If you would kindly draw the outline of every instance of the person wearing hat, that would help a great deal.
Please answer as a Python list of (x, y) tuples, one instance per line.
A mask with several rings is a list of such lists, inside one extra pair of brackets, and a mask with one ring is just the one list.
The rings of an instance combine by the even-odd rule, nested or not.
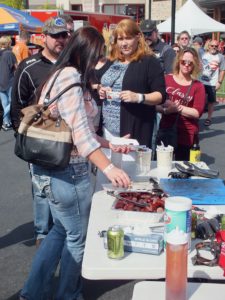
[[(65, 47), (69, 39), (67, 25), (65, 20), (59, 17), (54, 17), (48, 19), (44, 24), (42, 31), (43, 46), (43, 50), (36, 54), (31, 56), (20, 63), (16, 72), (12, 90), (11, 118), (14, 131), (17, 131), (20, 123), (20, 113), (21, 109), (31, 104), (31, 103), (34, 98), (37, 87), (46, 79), (52, 66), (56, 61), (62, 51)], [(47, 235), (52, 223), (50, 211), (48, 202), (42, 194), (38, 191), (36, 186), (33, 184), (32, 188), (33, 196), (34, 224), (34, 230), (36, 241), (37, 248), (43, 239)], [(30, 170), (32, 174), (32, 166)]]
[(192, 46), (197, 50), (200, 60), (201, 58), (205, 51), (204, 52), (203, 43), (203, 39), (199, 36), (197, 36), (193, 39)]
[(152, 49), (156, 56), (160, 61), (162, 67), (166, 75), (172, 72), (172, 68), (173, 64), (176, 54), (172, 47), (166, 43), (163, 42), (159, 39), (157, 27), (156, 26), (156, 22), (151, 20), (143, 20), (141, 24), (140, 23), (140, 28), (142, 32), (144, 35), (146, 41), (150, 48)]
[[(169, 74), (172, 73), (173, 63), (175, 59), (176, 55), (176, 54), (172, 47), (166, 43), (160, 40), (158, 35), (158, 31), (156, 26), (156, 22), (151, 20), (143, 20), (141, 24), (140, 23), (140, 28), (145, 38), (146, 43), (147, 43), (154, 53), (155, 55), (159, 60), (163, 70), (165, 74)], [(154, 153), (156, 146), (156, 136), (161, 116), (158, 112), (155, 117), (154, 124), (154, 128), (152, 138), (152, 147)]]

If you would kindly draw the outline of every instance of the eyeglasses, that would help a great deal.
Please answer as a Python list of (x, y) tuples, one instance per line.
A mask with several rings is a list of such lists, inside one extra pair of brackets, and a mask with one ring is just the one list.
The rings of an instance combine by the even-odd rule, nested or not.
[(218, 45), (212, 45), (211, 43), (210, 47), (213, 48), (218, 48)]
[(188, 37), (183, 37), (181, 38), (179, 39), (181, 40), (188, 40)]
[(150, 32), (143, 32), (145, 38), (146, 37), (150, 37), (152, 35), (153, 31), (148, 31)]
[(194, 65), (192, 61), (188, 60), (180, 60), (181, 65), (186, 66), (193, 66)]
[(172, 49), (176, 52), (174, 53), (177, 53), (181, 50), (179, 49), (174, 48)]
[(66, 32), (61, 32), (59, 33), (53, 34), (49, 34), (50, 37), (54, 39), (58, 39), (61, 38), (66, 39), (68, 37), (68, 33)]

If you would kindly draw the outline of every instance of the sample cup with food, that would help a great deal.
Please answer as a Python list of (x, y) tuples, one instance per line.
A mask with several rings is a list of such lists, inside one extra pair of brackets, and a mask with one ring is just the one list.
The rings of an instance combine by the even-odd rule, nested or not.
[(151, 164), (152, 150), (146, 147), (137, 147), (136, 152), (136, 175), (140, 175), (144, 176), (145, 175), (149, 175), (151, 167)]
[(120, 92), (116, 91), (115, 91), (110, 90), (106, 91), (106, 96), (107, 100), (111, 100), (120, 98)]
[(157, 159), (157, 168), (160, 169), (172, 169), (173, 153), (174, 148), (172, 146), (168, 146), (166, 147), (163, 145), (158, 145), (156, 149)]

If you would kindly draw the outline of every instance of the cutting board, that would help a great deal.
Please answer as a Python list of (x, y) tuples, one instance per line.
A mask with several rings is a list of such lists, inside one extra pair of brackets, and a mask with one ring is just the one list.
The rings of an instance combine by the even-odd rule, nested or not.
[(169, 196), (183, 196), (192, 199), (192, 203), (195, 205), (225, 205), (225, 187), (224, 183), (222, 179), (160, 179), (160, 185), (165, 192), (169, 194)]

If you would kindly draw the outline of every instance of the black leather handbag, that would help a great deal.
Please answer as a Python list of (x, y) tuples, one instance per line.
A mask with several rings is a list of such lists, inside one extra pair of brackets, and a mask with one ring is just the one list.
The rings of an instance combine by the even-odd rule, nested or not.
[[(72, 140), (71, 131), (69, 127), (63, 119), (59, 115), (57, 118), (53, 118), (48, 107), (62, 95), (71, 88), (77, 86), (81, 86), (81, 83), (74, 83), (64, 89), (52, 99), (47, 102), (49, 103), (31, 105), (21, 110), (22, 118), (16, 137), (16, 140), (14, 152), (18, 157), (27, 162), (35, 164), (50, 169), (63, 169), (68, 165), (73, 144)], [(49, 95), (54, 82), (56, 78), (55, 78), (47, 94)]]

